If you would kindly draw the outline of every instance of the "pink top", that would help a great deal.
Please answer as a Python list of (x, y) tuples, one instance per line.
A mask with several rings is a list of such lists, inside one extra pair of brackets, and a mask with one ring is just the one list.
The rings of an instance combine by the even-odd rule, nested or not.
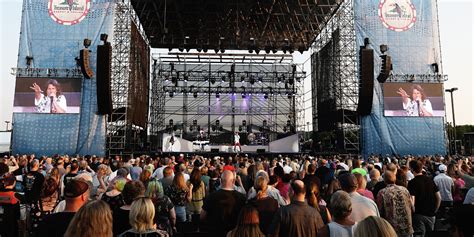
[(463, 201), (463, 195), (461, 189), (464, 188), (465, 184), (464, 180), (463, 180), (460, 178), (459, 178), (454, 181), (454, 185), (453, 200), (455, 202), (459, 202)]
[(359, 194), (372, 200), (374, 200), (374, 197), (372, 192), (368, 190), (364, 189), (358, 189), (357, 191)]

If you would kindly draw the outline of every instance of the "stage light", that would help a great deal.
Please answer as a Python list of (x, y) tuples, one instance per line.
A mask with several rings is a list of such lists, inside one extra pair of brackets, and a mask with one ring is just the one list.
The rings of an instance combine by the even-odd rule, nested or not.
[(221, 48), (220, 51), (221, 53), (225, 53), (225, 49), (223, 48)]
[(243, 100), (244, 99), (246, 98), (246, 94), (244, 93), (241, 94)]
[(218, 91), (215, 96), (218, 100), (220, 97), (220, 95)]
[(107, 42), (108, 36), (107, 34), (101, 34), (100, 36), (100, 40), (104, 42), (104, 44)]
[(173, 92), (169, 92), (169, 97), (172, 98), (173, 98), (174, 94)]
[(264, 99), (268, 99), (268, 94), (266, 92), (264, 95)]
[(197, 92), (194, 92), (193, 95), (194, 98), (197, 98), (198, 94)]
[(91, 40), (87, 38), (86, 37), (83, 41), (83, 45), (86, 49), (87, 48), (91, 46)]
[(222, 76), (221, 78), (221, 82), (225, 82), (225, 76)]
[[(26, 59), (26, 63), (27, 67), (30, 67), (34, 58), (31, 56), (26, 56), (25, 59)], [(79, 61), (78, 57), (77, 59), (76, 57), (76, 63), (80, 62)]]
[(273, 48), (272, 51), (275, 55), (278, 51), (276, 48)]
[(252, 86), (255, 82), (255, 80), (254, 75), (250, 75), (250, 83)]
[(181, 52), (185, 51), (184, 50), (184, 47), (182, 46), (181, 46), (177, 49)]
[(245, 76), (242, 75), (241, 78), (241, 83), (245, 83)]
[(382, 54), (383, 54), (388, 51), (388, 45), (386, 45), (382, 44), (381, 46), (380, 44), (380, 50)]
[(183, 77), (184, 81), (184, 82), (188, 82), (188, 79), (189, 77), (187, 73), (184, 73)]
[(258, 82), (261, 83), (262, 83), (263, 79), (263, 77), (264, 76), (260, 75), (258, 77)]
[(212, 78), (210, 80), (211, 84), (215, 84), (216, 81), (214, 77), (210, 77)]

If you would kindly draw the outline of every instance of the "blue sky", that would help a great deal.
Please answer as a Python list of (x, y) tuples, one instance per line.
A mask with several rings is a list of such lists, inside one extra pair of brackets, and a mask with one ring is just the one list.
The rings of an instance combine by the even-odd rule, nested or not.
[[(474, 125), (474, 109), (473, 54), (473, 9), (474, 3), (470, 0), (438, 0), (439, 8), (440, 33), (441, 37), (443, 67), (444, 73), (449, 75), (449, 81), (445, 83), (445, 88), (458, 87), (459, 89), (455, 94), (456, 121), (458, 125), (470, 124)], [(4, 121), (11, 120), (15, 78), (10, 74), (11, 68), (16, 66), (18, 51), (21, 16), (22, 0), (0, 0), (0, 93), (1, 97), (0, 102), (0, 130), (5, 130), (5, 125)], [(451, 113), (451, 102), (449, 97), (446, 97), (447, 120), (452, 122)], [(3, 138), (0, 134), (0, 144)], [(305, 91), (310, 90), (310, 88), (305, 88)]]

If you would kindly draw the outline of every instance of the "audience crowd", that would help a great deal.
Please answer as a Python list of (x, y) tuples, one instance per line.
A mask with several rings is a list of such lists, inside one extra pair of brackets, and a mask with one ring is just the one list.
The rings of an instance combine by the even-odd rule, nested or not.
[(50, 157), (37, 157), (33, 155), (13, 156), (0, 158), (0, 236), (181, 236), (187, 223), (199, 223), (193, 233), (200, 236), (297, 236), (350, 237), (435, 236), (438, 225), (448, 225), (447, 236), (473, 236), (474, 192), (474, 157), (450, 156), (371, 156), (365, 159), (351, 155), (335, 155), (319, 156), (299, 155), (257, 156), (222, 154), (213, 158), (205, 155), (161, 154), (156, 156), (74, 157), (57, 155)]

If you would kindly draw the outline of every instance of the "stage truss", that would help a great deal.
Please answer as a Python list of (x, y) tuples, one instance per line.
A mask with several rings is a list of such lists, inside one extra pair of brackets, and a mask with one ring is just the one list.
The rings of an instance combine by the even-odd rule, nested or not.
[[(152, 144), (161, 149), (161, 136), (165, 133), (175, 133), (175, 135), (188, 140), (195, 140), (202, 129), (206, 134), (206, 138), (213, 144), (227, 144), (232, 143), (232, 133), (240, 132), (243, 144), (266, 144), (277, 139), (296, 133), (296, 126), (303, 107), (302, 100), (297, 98), (302, 98), (302, 85), (306, 74), (300, 70), (302, 66), (294, 64), (292, 56), (285, 54), (267, 54), (229, 53), (225, 54), (205, 53), (174, 53), (152, 55), (154, 61), (151, 85), (150, 133)], [(252, 132), (256, 137), (255, 142), (247, 138)]]
[(321, 132), (328, 132), (335, 131), (334, 144), (336, 150), (352, 153), (359, 153), (359, 134), (360, 126), (359, 119), (356, 113), (358, 101), (359, 81), (355, 31), (354, 26), (354, 12), (352, 0), (346, 0), (341, 6), (318, 36), (313, 44), (312, 67), (312, 82), (313, 130), (316, 134), (321, 134)]
[(130, 90), (137, 74), (136, 69), (136, 62), (130, 60), (132, 52), (132, 24), (134, 24), (148, 47), (148, 41), (138, 18), (129, 1), (125, 0), (116, 2), (114, 21), (114, 30), (112, 50), (111, 83), (110, 82), (113, 109), (112, 114), (108, 117), (107, 130), (107, 151), (110, 156), (124, 154), (142, 150), (147, 142), (146, 133), (147, 127), (135, 125), (129, 110), (132, 105), (132, 99), (130, 94)]

